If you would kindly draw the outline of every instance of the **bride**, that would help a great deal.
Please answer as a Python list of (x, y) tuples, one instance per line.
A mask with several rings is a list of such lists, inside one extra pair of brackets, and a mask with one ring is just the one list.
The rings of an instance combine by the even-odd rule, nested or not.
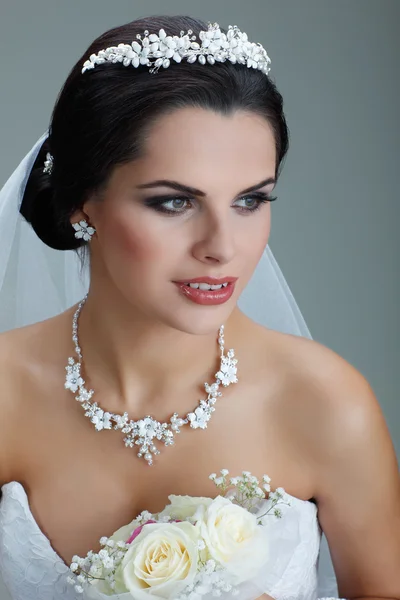
[[(259, 477), (267, 472), (273, 489), (283, 487), (292, 502), (292, 518), (280, 521), (274, 548), (286, 566), (269, 578), (262, 598), (315, 600), (319, 594), (339, 595), (349, 599), (400, 599), (400, 482), (394, 449), (379, 404), (367, 380), (356, 369), (331, 350), (312, 339), (268, 246), (274, 190), (289, 144), (281, 97), (269, 75), (269, 58), (265, 50), (231, 34), (221, 39), (218, 28), (188, 17), (151, 16), (111, 30), (98, 37), (72, 69), (56, 102), (48, 133), (38, 141), (4, 187), (0, 197), (0, 297), (8, 321), (0, 338), (1, 399), (0, 444), (0, 570), (14, 600), (45, 600), (80, 597), (66, 581), (73, 556), (99, 550), (99, 540), (129, 522), (143, 510), (161, 512), (171, 494), (214, 497), (217, 493), (209, 475), (226, 467), (232, 475), (247, 470)], [(232, 360), (215, 406), (198, 403), (204, 396), (204, 382), (213, 382), (220, 365), (220, 353), (233, 348), (238, 378)], [(318, 569), (321, 533), (327, 538), (337, 583), (329, 587)], [(253, 54), (244, 61), (213, 60), (222, 39), (232, 40), (231, 47)], [(143, 429), (141, 443), (112, 427), (125, 413)], [(185, 56), (170, 36), (196, 36), (196, 42)], [(166, 422), (161, 442), (153, 433)]]

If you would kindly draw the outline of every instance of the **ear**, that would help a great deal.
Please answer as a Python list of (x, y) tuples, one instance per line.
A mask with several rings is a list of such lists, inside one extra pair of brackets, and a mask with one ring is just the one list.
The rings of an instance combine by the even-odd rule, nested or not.
[(84, 220), (90, 225), (94, 227), (95, 213), (95, 206), (93, 200), (87, 200), (81, 209), (77, 209), (71, 216), (70, 219), (71, 224)]
[(88, 221), (88, 216), (81, 210), (77, 210), (70, 216), (70, 220), (71, 226), (73, 222), (74, 223), (81, 222), (79, 221), (84, 220)]

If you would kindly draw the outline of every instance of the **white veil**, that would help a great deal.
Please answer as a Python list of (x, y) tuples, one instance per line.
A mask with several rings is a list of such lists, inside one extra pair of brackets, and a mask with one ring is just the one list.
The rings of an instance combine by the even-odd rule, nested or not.
[[(40, 321), (60, 313), (82, 299), (88, 289), (89, 279), (88, 271), (80, 275), (81, 264), (75, 251), (60, 251), (51, 249), (44, 244), (25, 221), (19, 212), (27, 180), (36, 157), (48, 134), (46, 131), (34, 145), (0, 191), (0, 332)], [(241, 296), (238, 304), (243, 311), (256, 321), (272, 329), (305, 337), (312, 338), (307, 325), (269, 246), (267, 246), (251, 280)], [(319, 563), (319, 596), (337, 596), (336, 582), (326, 540), (323, 535)]]

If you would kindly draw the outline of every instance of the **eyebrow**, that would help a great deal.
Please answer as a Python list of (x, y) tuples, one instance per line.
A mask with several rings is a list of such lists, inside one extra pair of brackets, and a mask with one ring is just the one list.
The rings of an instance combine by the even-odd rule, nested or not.
[[(146, 189), (150, 188), (163, 186), (172, 188), (189, 194), (203, 197), (206, 196), (206, 193), (198, 189), (180, 183), (175, 181), (167, 180), (158, 180), (136, 186), (139, 189)], [(276, 184), (276, 178), (271, 177), (264, 180), (259, 183), (247, 188), (238, 194), (239, 195), (245, 194), (256, 190), (269, 184)]]

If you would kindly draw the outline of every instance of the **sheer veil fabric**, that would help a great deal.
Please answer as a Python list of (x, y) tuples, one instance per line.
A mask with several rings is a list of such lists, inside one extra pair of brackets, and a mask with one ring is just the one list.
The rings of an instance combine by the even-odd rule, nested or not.
[[(49, 133), (45, 132), (24, 158), (0, 191), (0, 332), (46, 319), (65, 310), (83, 298), (89, 286), (89, 273), (81, 271), (79, 259), (73, 251), (59, 251), (48, 248), (36, 235), (30, 225), (25, 222), (19, 211), (27, 179), (36, 157)], [(269, 246), (267, 246), (251, 280), (239, 299), (239, 307), (254, 320), (272, 329), (312, 339), (309, 329)], [(323, 535), (319, 563), (319, 596), (337, 596), (336, 581), (326, 540)]]

